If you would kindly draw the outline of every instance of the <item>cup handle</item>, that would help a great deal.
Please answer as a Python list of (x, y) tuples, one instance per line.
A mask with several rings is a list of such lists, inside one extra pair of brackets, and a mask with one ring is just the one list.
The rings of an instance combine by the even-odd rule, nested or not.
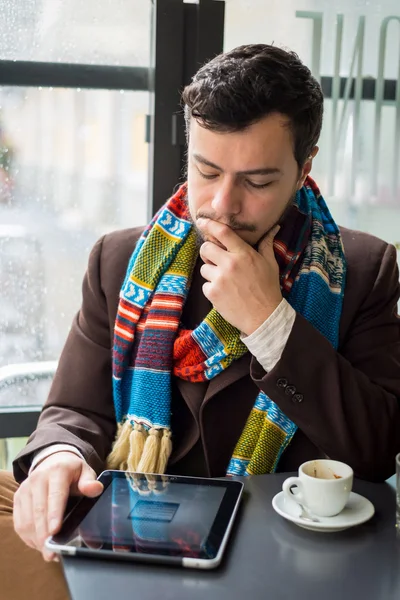
[[(299, 477), (290, 477), (283, 482), (282, 489), (286, 497), (297, 503), (301, 503), (304, 504), (303, 488), (302, 483)], [(297, 487), (299, 491), (295, 495), (292, 491), (292, 487)]]

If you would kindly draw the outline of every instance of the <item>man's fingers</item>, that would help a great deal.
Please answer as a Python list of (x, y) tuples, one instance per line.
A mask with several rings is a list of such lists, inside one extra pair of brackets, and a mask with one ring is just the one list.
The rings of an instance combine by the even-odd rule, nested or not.
[[(45, 560), (55, 560), (54, 552), (47, 550), (44, 546), (46, 539), (60, 529), (65, 508), (70, 492), (74, 490), (93, 497), (99, 495), (103, 489), (103, 485), (95, 480), (96, 476), (93, 470), (80, 458), (70, 452), (66, 451), (55, 453), (43, 459), (21, 485), (14, 496), (14, 523), (15, 531), (27, 545), (41, 551)], [(80, 482), (81, 489), (77, 490)]]
[(200, 256), (204, 262), (208, 264), (219, 265), (222, 263), (226, 254), (226, 250), (222, 249), (219, 245), (217, 245), (211, 241), (205, 241), (200, 248)]
[(209, 264), (205, 264), (201, 266), (200, 272), (202, 277), (208, 281), (212, 281), (214, 278), (218, 270), (216, 266)]
[(247, 245), (232, 228), (225, 224), (205, 218), (198, 218), (196, 224), (205, 237), (214, 238), (227, 249), (228, 252), (237, 252), (246, 247)]
[(29, 493), (26, 493), (22, 496), (17, 492), (14, 497), (13, 518), (15, 530), (24, 542), (33, 549), (36, 549), (35, 540), (35, 528), (32, 519), (29, 520), (29, 516), (32, 516), (31, 497)]
[(265, 254), (270, 252), (273, 247), (274, 240), (280, 229), (280, 225), (277, 225), (271, 229), (261, 240), (258, 245), (258, 252), (264, 256)]
[(100, 482), (96, 480), (96, 473), (88, 465), (84, 464), (82, 470), (77, 486), (79, 493), (89, 497), (95, 497), (101, 494), (103, 490), (103, 486)]
[(28, 488), (22, 496), (20, 496), (20, 510), (21, 514), (19, 527), (17, 531), (24, 542), (31, 547), (39, 549), (37, 541), (36, 524), (35, 524), (33, 508), (33, 497), (30, 489)]
[(46, 562), (50, 562), (54, 560), (56, 560), (56, 562), (59, 562), (58, 556), (57, 558), (55, 554), (46, 548), (43, 548), (42, 553), (42, 555), (44, 559)]
[(204, 296), (211, 301), (210, 297), (211, 293), (211, 283), (207, 281), (207, 282), (203, 284), (202, 289)]
[(51, 535), (55, 534), (60, 528), (62, 521), (69, 494), (70, 484), (63, 471), (55, 470), (50, 476), (48, 487), (48, 505), (47, 520), (48, 534)]
[(48, 499), (48, 482), (46, 478), (37, 478), (36, 485), (31, 489), (32, 503), (32, 517), (34, 522), (36, 533), (36, 538), (35, 542), (38, 549), (42, 550), (45, 541), (49, 534), (47, 517)]
[(98, 481), (84, 481), (78, 485), (78, 488), (81, 493), (86, 496), (92, 498), (99, 496), (103, 491), (104, 487), (103, 484)]

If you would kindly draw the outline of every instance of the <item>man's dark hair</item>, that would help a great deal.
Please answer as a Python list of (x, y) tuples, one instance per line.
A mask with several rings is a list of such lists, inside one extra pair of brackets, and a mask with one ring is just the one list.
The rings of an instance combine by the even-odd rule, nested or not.
[(182, 94), (187, 132), (192, 115), (203, 126), (214, 131), (229, 132), (242, 130), (266, 116), (278, 112), (288, 117), (294, 140), (294, 155), (299, 167), (302, 167), (318, 141), (322, 125), (323, 107), (323, 96), (320, 85), (295, 53), (271, 45), (255, 44), (240, 46), (226, 53), (220, 54), (200, 68)]

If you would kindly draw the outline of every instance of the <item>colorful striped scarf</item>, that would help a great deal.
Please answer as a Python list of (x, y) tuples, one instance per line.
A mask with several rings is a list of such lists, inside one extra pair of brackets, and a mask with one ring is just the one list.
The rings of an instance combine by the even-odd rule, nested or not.
[[(213, 308), (199, 326), (192, 331), (180, 329), (181, 314), (190, 287), (193, 270), (199, 251), (195, 232), (189, 216), (186, 196), (188, 188), (184, 184), (159, 211), (144, 231), (131, 257), (121, 291), (114, 333), (113, 362), (113, 387), (115, 411), (118, 424), (117, 436), (108, 460), (109, 468), (152, 473), (164, 473), (171, 453), (171, 381), (173, 376), (195, 382), (213, 379), (247, 351), (238, 331)], [(279, 264), (282, 293), (294, 309), (302, 315), (337, 348), (339, 326), (345, 281), (346, 266), (340, 234), (317, 187), (310, 177), (297, 194), (291, 211), (274, 242), (275, 255)], [(227, 474), (247, 475), (274, 472), (281, 456), (295, 434), (296, 426), (264, 392), (260, 390), (227, 469)]]

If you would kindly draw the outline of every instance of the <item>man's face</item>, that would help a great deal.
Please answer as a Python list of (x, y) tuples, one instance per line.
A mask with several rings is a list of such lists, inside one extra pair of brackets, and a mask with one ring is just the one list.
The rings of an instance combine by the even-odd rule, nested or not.
[(201, 126), (195, 119), (191, 118), (188, 153), (188, 200), (191, 217), (195, 225), (198, 218), (205, 217), (224, 223), (232, 227), (242, 239), (252, 245), (256, 245), (258, 241), (280, 221), (293, 201), (295, 193), (302, 185), (311, 167), (311, 160), (307, 162), (301, 172), (293, 154), (293, 139), (286, 117), (278, 113), (273, 113), (242, 131), (228, 133), (211, 131)]

